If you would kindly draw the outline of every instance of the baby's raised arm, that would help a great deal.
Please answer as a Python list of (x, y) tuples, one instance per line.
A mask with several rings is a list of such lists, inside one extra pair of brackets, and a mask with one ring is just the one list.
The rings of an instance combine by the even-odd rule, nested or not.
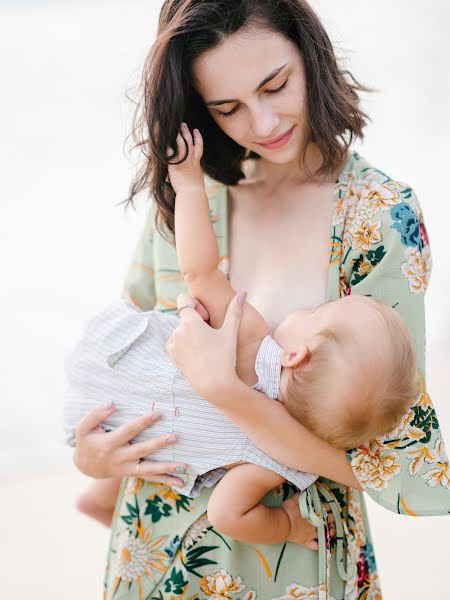
[[(177, 254), (180, 268), (191, 295), (203, 303), (210, 315), (211, 326), (217, 328), (222, 325), (229, 302), (236, 293), (225, 275), (219, 268), (219, 257), (218, 246), (213, 226), (210, 218), (208, 198), (206, 193), (200, 161), (203, 151), (203, 142), (200, 132), (195, 129), (193, 138), (185, 122), (177, 139), (178, 156), (182, 156), (185, 151), (184, 139), (187, 143), (189, 154), (186, 160), (178, 165), (169, 165), (169, 175), (171, 184), (176, 192), (175, 211), (175, 234)], [(258, 311), (246, 302), (238, 339), (238, 347), (263, 338), (269, 331), (268, 326)]]

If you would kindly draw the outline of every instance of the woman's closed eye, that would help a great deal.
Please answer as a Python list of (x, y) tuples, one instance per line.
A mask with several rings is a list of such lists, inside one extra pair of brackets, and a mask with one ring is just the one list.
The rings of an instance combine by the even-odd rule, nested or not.
[[(288, 82), (287, 78), (284, 83), (279, 87), (275, 89), (271, 90), (265, 90), (266, 93), (271, 94), (275, 94), (281, 92), (286, 86)], [(224, 113), (219, 111), (219, 115), (226, 117), (228, 117), (234, 114), (238, 110), (239, 106), (238, 105), (229, 111)]]

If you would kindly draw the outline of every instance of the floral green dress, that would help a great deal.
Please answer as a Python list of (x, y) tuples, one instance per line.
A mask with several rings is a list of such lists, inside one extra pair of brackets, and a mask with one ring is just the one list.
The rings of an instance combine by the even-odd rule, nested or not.
[[(181, 496), (168, 486), (148, 483), (138, 478), (128, 478), (122, 482), (112, 526), (105, 581), (104, 600), (199, 600), (222, 599), (247, 600), (381, 600), (381, 593), (364, 500), (363, 493), (322, 478), (300, 494), (301, 513), (318, 527), (319, 553), (289, 542), (277, 545), (256, 545), (240, 543), (222, 535), (209, 524), (205, 515), (210, 490), (206, 489), (196, 500)], [(448, 462), (436, 414), (425, 388), (424, 348), (424, 296), (431, 270), (430, 248), (421, 209), (416, 196), (410, 186), (393, 180), (354, 152), (348, 159), (335, 185), (333, 218), (330, 227), (330, 253), (327, 302), (351, 293), (373, 296), (396, 308), (408, 325), (415, 342), (423, 392), (397, 427), (367, 446), (349, 451), (348, 458), (366, 493), (386, 509), (405, 515), (447, 515), (450, 511), (450, 478)], [(154, 308), (171, 313), (175, 312), (177, 295), (186, 289), (178, 268), (175, 249), (153, 229), (153, 218), (150, 214), (126, 280), (125, 291), (131, 301), (144, 310)], [(205, 175), (211, 218), (217, 234), (223, 270), (228, 271), (227, 187)], [(278, 505), (296, 490), (288, 483), (267, 494), (263, 502), (271, 506)], [(336, 536), (329, 535), (323, 503), (329, 501), (337, 523)]]

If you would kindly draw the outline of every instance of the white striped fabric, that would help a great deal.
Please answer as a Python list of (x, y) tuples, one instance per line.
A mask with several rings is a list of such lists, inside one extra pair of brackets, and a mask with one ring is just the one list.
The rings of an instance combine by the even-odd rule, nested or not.
[[(113, 401), (117, 409), (102, 425), (108, 432), (139, 416), (157, 409), (163, 415), (157, 422), (134, 438), (133, 443), (173, 432), (179, 436), (179, 442), (145, 458), (150, 460), (187, 462), (190, 466), (183, 488), (176, 488), (181, 494), (196, 498), (202, 486), (213, 486), (226, 472), (223, 466), (241, 461), (257, 464), (273, 470), (302, 490), (316, 479), (316, 475), (300, 472), (281, 465), (254, 445), (238, 427), (194, 391), (181, 372), (173, 363), (165, 350), (166, 342), (179, 323), (179, 318), (156, 311), (139, 312), (123, 300), (108, 307), (88, 321), (75, 348), (66, 358), (66, 371), (68, 386), (63, 412), (64, 426), (67, 444), (75, 446), (75, 428), (82, 417), (96, 405)], [(259, 349), (255, 365), (258, 381), (253, 387), (276, 399), (278, 395), (281, 368), (280, 355), (282, 350), (270, 336), (266, 336)]]

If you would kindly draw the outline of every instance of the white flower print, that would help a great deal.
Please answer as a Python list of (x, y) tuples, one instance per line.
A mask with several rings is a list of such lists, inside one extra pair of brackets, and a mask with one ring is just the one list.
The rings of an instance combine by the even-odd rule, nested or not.
[(407, 261), (400, 266), (403, 274), (408, 280), (410, 292), (417, 294), (424, 293), (427, 288), (431, 272), (431, 259), (430, 248), (428, 245), (423, 247), (422, 251), (418, 250), (418, 248), (408, 247), (406, 250), (406, 255)]
[(201, 578), (200, 586), (203, 592), (214, 600), (224, 599), (232, 599), (235, 595), (247, 587), (244, 585), (240, 576), (234, 578), (224, 569), (218, 569), (213, 571), (211, 575), (205, 576)]
[(207, 518), (206, 514), (204, 514), (195, 522), (191, 526), (187, 531), (184, 536), (182, 544), (183, 549), (186, 550), (190, 548), (193, 544), (199, 541), (204, 538), (207, 533), (208, 529), (211, 525)]
[[(275, 598), (272, 600), (319, 600), (320, 588), (318, 587), (310, 588), (294, 583), (286, 587), (286, 594), (281, 597)], [(333, 596), (329, 596), (329, 600), (334, 600)]]
[(380, 492), (387, 488), (387, 481), (400, 473), (401, 469), (398, 454), (392, 450), (386, 451), (383, 445), (376, 441), (369, 446), (355, 451), (352, 457), (352, 465), (356, 475), (363, 486), (367, 488), (371, 488), (378, 492)]

